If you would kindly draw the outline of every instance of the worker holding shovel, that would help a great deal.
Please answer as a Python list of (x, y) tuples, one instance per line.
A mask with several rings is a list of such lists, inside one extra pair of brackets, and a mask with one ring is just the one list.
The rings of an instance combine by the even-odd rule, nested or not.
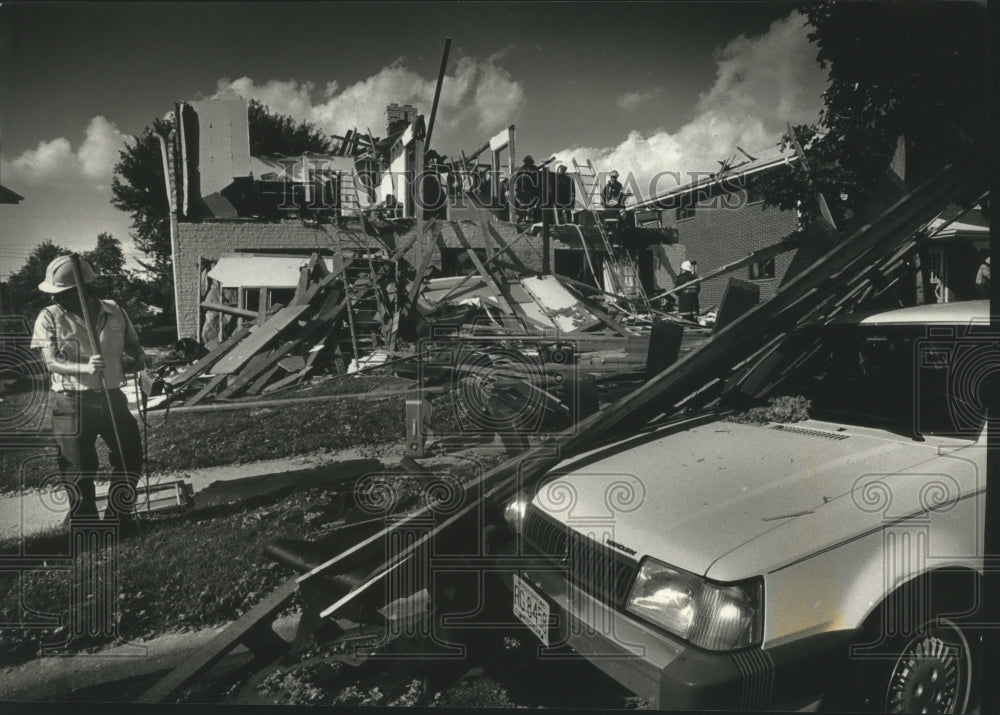
[(36, 320), (31, 346), (40, 349), (51, 377), (54, 438), (60, 448), (58, 460), (61, 475), (69, 496), (71, 521), (77, 523), (98, 519), (94, 479), (99, 467), (96, 440), (99, 435), (109, 447), (112, 471), (105, 520), (117, 521), (120, 534), (126, 535), (136, 530), (134, 510), (137, 483), (142, 461), (141, 438), (137, 422), (130, 412), (122, 387), (125, 383), (124, 357), (130, 357), (136, 370), (145, 366), (145, 356), (130, 318), (114, 301), (98, 299), (90, 286), (95, 274), (87, 262), (74, 255), (57, 257), (49, 265), (39, 290), (53, 295), (54, 303), (43, 309)]

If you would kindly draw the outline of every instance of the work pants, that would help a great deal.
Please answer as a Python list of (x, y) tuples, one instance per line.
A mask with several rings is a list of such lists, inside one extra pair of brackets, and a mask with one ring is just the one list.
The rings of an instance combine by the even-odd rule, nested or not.
[(119, 447), (103, 391), (61, 392), (53, 393), (53, 433), (60, 450), (58, 460), (62, 481), (69, 496), (71, 521), (93, 520), (98, 517), (94, 478), (100, 466), (96, 446), (97, 436), (101, 437), (110, 450), (111, 479), (104, 519), (130, 521), (134, 516), (137, 484), (142, 464), (141, 436), (137, 422), (130, 412), (126, 398), (120, 389), (109, 390), (111, 407), (121, 443)]

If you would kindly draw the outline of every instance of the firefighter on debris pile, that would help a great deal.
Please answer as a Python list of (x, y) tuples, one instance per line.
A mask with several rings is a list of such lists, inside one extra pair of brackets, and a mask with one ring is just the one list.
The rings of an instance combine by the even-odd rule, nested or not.
[(511, 178), (514, 191), (514, 205), (517, 223), (532, 223), (540, 220), (540, 200), (541, 196), (540, 185), (540, 174), (532, 156), (526, 155), (521, 166), (514, 173)]
[[(700, 312), (699, 299), (700, 283), (682, 288), (678, 292), (679, 313), (683, 317), (695, 321)], [(681, 270), (675, 281), (675, 287), (683, 286), (697, 279), (696, 263), (689, 261), (684, 261), (681, 265)]]

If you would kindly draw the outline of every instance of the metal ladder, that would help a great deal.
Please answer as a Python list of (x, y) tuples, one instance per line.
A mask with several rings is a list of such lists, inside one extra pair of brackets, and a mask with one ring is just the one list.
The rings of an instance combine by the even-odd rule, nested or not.
[(352, 173), (349, 174), (338, 172), (337, 177), (339, 188), (339, 206), (340, 216), (343, 217), (349, 215), (361, 217), (361, 206), (357, 188), (355, 184), (355, 179), (356, 175)]
[(613, 290), (628, 300), (632, 299), (622, 282), (619, 273), (620, 267), (624, 266), (628, 268), (629, 273), (635, 277), (635, 287), (641, 302), (648, 310), (649, 302), (640, 280), (637, 263), (630, 257), (621, 257), (616, 254), (605, 230), (599, 213), (595, 206), (598, 201), (603, 205), (598, 175), (590, 159), (587, 159), (585, 164), (580, 164), (574, 157), (572, 160), (586, 197), (584, 206), (591, 214), (601, 239), (604, 249), (608, 256), (609, 272), (615, 285)]

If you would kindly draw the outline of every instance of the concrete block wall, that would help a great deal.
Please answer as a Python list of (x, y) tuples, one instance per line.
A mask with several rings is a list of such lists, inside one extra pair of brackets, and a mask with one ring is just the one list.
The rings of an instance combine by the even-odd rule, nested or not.
[[(299, 221), (285, 221), (272, 223), (235, 221), (204, 221), (200, 222), (179, 222), (177, 228), (177, 242), (174, 259), (176, 269), (175, 288), (177, 303), (178, 336), (197, 339), (200, 290), (200, 258), (216, 259), (224, 254), (242, 251), (285, 249), (312, 250), (329, 249), (336, 245), (337, 226), (308, 226)], [(354, 245), (354, 240), (348, 241), (345, 236), (344, 245)]]
[[(670, 258), (674, 276), (680, 270), (679, 263), (684, 260), (697, 261), (699, 274), (704, 275), (726, 264), (744, 257), (751, 252), (772, 245), (794, 231), (797, 226), (797, 217), (794, 211), (783, 211), (772, 207), (764, 209), (762, 203), (742, 204), (736, 207), (726, 207), (720, 198), (716, 208), (697, 206), (693, 217), (677, 220), (673, 210), (663, 211), (663, 226), (678, 229), (678, 246), (673, 247), (679, 255)], [(761, 286), (761, 301), (772, 298), (791, 261), (794, 251), (775, 257), (775, 278), (753, 281)], [(728, 276), (701, 283), (700, 304), (703, 310), (720, 304), (728, 282)], [(748, 268), (744, 268), (732, 273), (733, 277), (749, 280)], [(673, 287), (673, 276), (665, 275), (668, 271), (664, 270), (665, 290)], [(658, 273), (657, 280), (663, 284)], [(674, 257), (680, 259), (673, 264)]]

